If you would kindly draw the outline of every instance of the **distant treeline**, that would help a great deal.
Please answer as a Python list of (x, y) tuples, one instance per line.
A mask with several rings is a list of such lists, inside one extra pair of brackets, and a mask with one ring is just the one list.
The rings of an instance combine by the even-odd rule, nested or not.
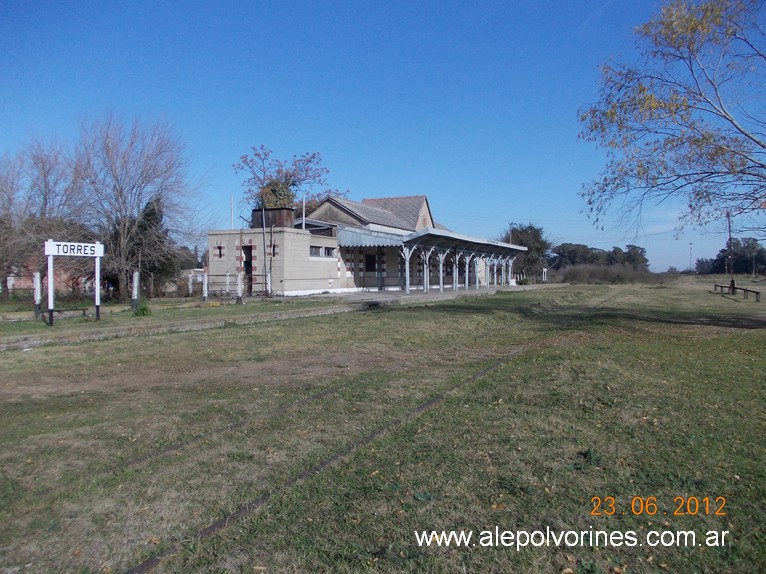
[[(715, 258), (701, 258), (696, 260), (695, 271), (699, 274), (719, 274), (726, 273), (758, 275), (766, 271), (766, 250), (755, 238), (746, 238), (742, 239), (732, 238), (731, 245), (721, 249)], [(730, 260), (733, 268), (728, 267)]]

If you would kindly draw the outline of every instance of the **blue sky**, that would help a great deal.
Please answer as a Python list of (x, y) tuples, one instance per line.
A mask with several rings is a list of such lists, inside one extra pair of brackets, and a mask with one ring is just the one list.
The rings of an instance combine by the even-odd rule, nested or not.
[(457, 232), (494, 239), (512, 222), (537, 224), (554, 243), (582, 243), (606, 249), (631, 243), (646, 247), (653, 271), (688, 267), (691, 241), (693, 258), (714, 256), (727, 240), (722, 228), (673, 236), (678, 207), (670, 204), (648, 207), (639, 226), (611, 225), (597, 230), (582, 213), (581, 185), (597, 177), (605, 157), (593, 144), (578, 140), (577, 110), (598, 97), (599, 66), (611, 58), (634, 58), (634, 29), (658, 11), (661, 3), (654, 0), (391, 1), (169, 2), (158, 1), (38, 2), (7, 1), (0, 3), (0, 152), (14, 151), (32, 136), (73, 142), (82, 120), (98, 117), (110, 108), (125, 119), (168, 120), (188, 148), (191, 181), (203, 181), (202, 192), (216, 229), (230, 228), (230, 198), (234, 196), (237, 223), (249, 210), (240, 204), (243, 177), (231, 168), (240, 156), (261, 143), (285, 160), (305, 152), (320, 152), (329, 173), (328, 186), (349, 192), (349, 198), (427, 194), (436, 220)]

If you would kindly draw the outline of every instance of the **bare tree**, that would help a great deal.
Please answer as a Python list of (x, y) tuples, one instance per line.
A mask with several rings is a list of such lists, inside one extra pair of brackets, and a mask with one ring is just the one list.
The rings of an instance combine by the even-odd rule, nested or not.
[(84, 210), (84, 199), (75, 174), (74, 159), (69, 151), (59, 144), (45, 144), (39, 140), (33, 140), (23, 149), (26, 175), (28, 180), (27, 203), (27, 210), (37, 218), (53, 220), (79, 220)]
[(315, 185), (326, 185), (326, 175), (330, 172), (323, 164), (319, 152), (306, 153), (301, 156), (294, 156), (290, 162), (272, 158), (272, 151), (262, 145), (258, 148), (252, 147), (252, 155), (246, 154), (240, 157), (240, 161), (233, 166), (236, 173), (244, 172), (247, 178), (243, 184), (246, 188), (244, 199), (245, 203), (253, 208), (293, 207), (296, 200), (296, 193), (303, 188)]
[[(2, 282), (11, 274), (28, 273), (38, 270), (45, 274), (46, 269), (43, 245), (46, 239), (53, 238), (80, 241), (92, 237), (80, 222), (83, 203), (76, 179), (71, 154), (61, 145), (44, 143), (39, 140), (34, 140), (23, 146), (14, 156), (6, 155), (0, 161), (0, 219)], [(83, 274), (78, 261), (68, 259), (60, 264), (74, 274)]]
[[(167, 124), (160, 122), (148, 125), (137, 119), (127, 125), (112, 113), (108, 113), (100, 120), (82, 124), (77, 163), (78, 176), (88, 205), (86, 221), (105, 245), (104, 272), (116, 275), (120, 298), (127, 299), (130, 272), (139, 270), (144, 262), (172, 256), (167, 251), (175, 248), (174, 243), (156, 240), (157, 221), (161, 221), (164, 229), (171, 238), (179, 239), (199, 231), (193, 227), (192, 201), (194, 189), (186, 179), (187, 162), (183, 145)], [(151, 206), (161, 206), (161, 217), (151, 219), (144, 216), (153, 211)]]
[[(40, 270), (45, 274), (45, 260), (42, 246), (46, 239), (57, 239), (80, 242), (93, 240), (93, 235), (82, 223), (85, 205), (83, 195), (76, 173), (75, 160), (71, 151), (57, 142), (45, 143), (40, 140), (32, 140), (21, 151), (23, 158), (25, 186), (25, 194), (21, 224), (22, 235), (26, 248), (27, 259), (26, 263), (29, 268)], [(73, 275), (89, 274), (88, 265), (79, 259), (68, 258), (58, 263), (59, 269), (65, 269)]]
[(638, 65), (611, 63), (603, 67), (600, 101), (581, 110), (582, 138), (598, 143), (608, 151), (608, 162), (599, 179), (586, 186), (582, 195), (587, 201), (590, 216), (599, 224), (610, 205), (619, 204), (623, 215), (639, 215), (645, 202), (658, 203), (668, 198), (680, 199), (686, 208), (678, 227), (688, 224), (702, 225), (724, 217), (727, 212), (746, 221), (745, 227), (763, 232), (766, 209), (766, 121), (763, 116), (762, 99), (766, 81), (766, 38), (758, 23), (763, 23), (763, 2), (759, 0), (674, 0), (662, 8), (661, 13), (636, 30), (644, 61)]
[(16, 245), (18, 230), (18, 216), (17, 212), (21, 194), (21, 164), (18, 157), (5, 154), (0, 157), (0, 289), (6, 294), (7, 277), (12, 274), (14, 266), (19, 264)]

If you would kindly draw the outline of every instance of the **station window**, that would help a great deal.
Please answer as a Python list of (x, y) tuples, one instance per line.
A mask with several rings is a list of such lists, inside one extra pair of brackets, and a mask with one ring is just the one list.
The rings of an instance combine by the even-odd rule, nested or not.
[(313, 257), (320, 257), (321, 255), (321, 247), (319, 246), (310, 246), (310, 256)]
[(334, 257), (335, 255), (335, 248), (331, 247), (325, 247), (324, 250), (324, 256), (327, 257)]

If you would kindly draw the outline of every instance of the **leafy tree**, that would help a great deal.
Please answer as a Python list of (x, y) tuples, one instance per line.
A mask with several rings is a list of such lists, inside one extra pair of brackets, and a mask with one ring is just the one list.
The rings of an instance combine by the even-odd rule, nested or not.
[(258, 208), (262, 207), (269, 208), (293, 207), (295, 200), (295, 194), (287, 182), (279, 180), (273, 180), (262, 188), (258, 200), (260, 204), (255, 206)]
[[(731, 254), (733, 265), (733, 273), (738, 274), (758, 273), (766, 267), (766, 251), (755, 238), (746, 238), (742, 239), (732, 238), (730, 250), (728, 246), (720, 250), (714, 260), (697, 260), (697, 269), (699, 273), (707, 273), (720, 274), (729, 273), (729, 255)], [(711, 262), (705, 267), (705, 261)]]
[(748, 228), (763, 232), (766, 201), (766, 121), (762, 113), (760, 96), (766, 87), (766, 42), (760, 25), (763, 21), (763, 2), (758, 0), (671, 0), (658, 15), (636, 30), (643, 59), (638, 65), (611, 62), (603, 67), (599, 101), (580, 110), (581, 138), (594, 142), (606, 149), (609, 160), (599, 179), (585, 186), (582, 195), (587, 202), (589, 214), (598, 225), (611, 205), (622, 205), (622, 216), (639, 215), (645, 202), (657, 203), (673, 196), (686, 206), (678, 225), (703, 224), (723, 217), (727, 211), (733, 216), (746, 216)]
[(625, 261), (626, 255), (624, 251), (620, 248), (615, 246), (612, 251), (607, 254), (607, 264), (612, 265), (622, 265)]
[(535, 275), (548, 265), (551, 242), (544, 238), (542, 227), (535, 227), (532, 223), (523, 225), (512, 222), (498, 240), (527, 247), (528, 251), (519, 253), (514, 259), (513, 270), (526, 275)]
[(615, 246), (610, 252), (597, 248), (593, 248), (583, 244), (563, 243), (553, 248), (554, 261), (553, 266), (556, 270), (579, 265), (627, 265), (639, 272), (648, 271), (648, 261), (645, 248), (633, 245), (627, 245), (625, 250)]
[(592, 250), (589, 246), (583, 244), (563, 243), (551, 249), (555, 257), (553, 265), (555, 269), (560, 269), (577, 265), (592, 264), (595, 260), (594, 254)]
[(644, 271), (648, 271), (649, 262), (646, 256), (646, 249), (635, 245), (627, 245), (625, 255), (625, 263), (629, 264), (633, 269), (640, 272)]
[(596, 265), (608, 265), (608, 260), (609, 252), (599, 248), (590, 248), (590, 263)]
[(715, 260), (708, 258), (698, 258), (695, 263), (695, 270), (697, 274), (710, 274), (714, 273), (713, 269), (714, 269)]
[[(153, 297), (155, 287), (160, 286), (178, 276), (179, 272), (183, 269), (193, 268), (197, 266), (197, 259), (193, 251), (185, 246), (178, 246), (171, 236), (170, 232), (164, 223), (164, 216), (161, 199), (155, 198), (147, 203), (136, 223), (137, 235), (130, 250), (130, 259), (136, 263), (135, 269), (142, 273), (142, 286), (148, 286), (149, 297)], [(103, 276), (108, 283), (117, 284), (120, 278), (114, 268), (110, 268)], [(119, 222), (114, 231), (115, 240), (121, 226)]]
[(200, 268), (201, 261), (198, 255), (197, 248), (193, 250), (186, 246), (181, 246), (178, 250), (178, 266), (180, 270)]
[(137, 224), (137, 236), (134, 247), (134, 256), (139, 262), (139, 270), (148, 272), (168, 275), (174, 272), (178, 265), (180, 258), (177, 248), (164, 221), (164, 211), (161, 197), (155, 197), (146, 204), (139, 217)]

